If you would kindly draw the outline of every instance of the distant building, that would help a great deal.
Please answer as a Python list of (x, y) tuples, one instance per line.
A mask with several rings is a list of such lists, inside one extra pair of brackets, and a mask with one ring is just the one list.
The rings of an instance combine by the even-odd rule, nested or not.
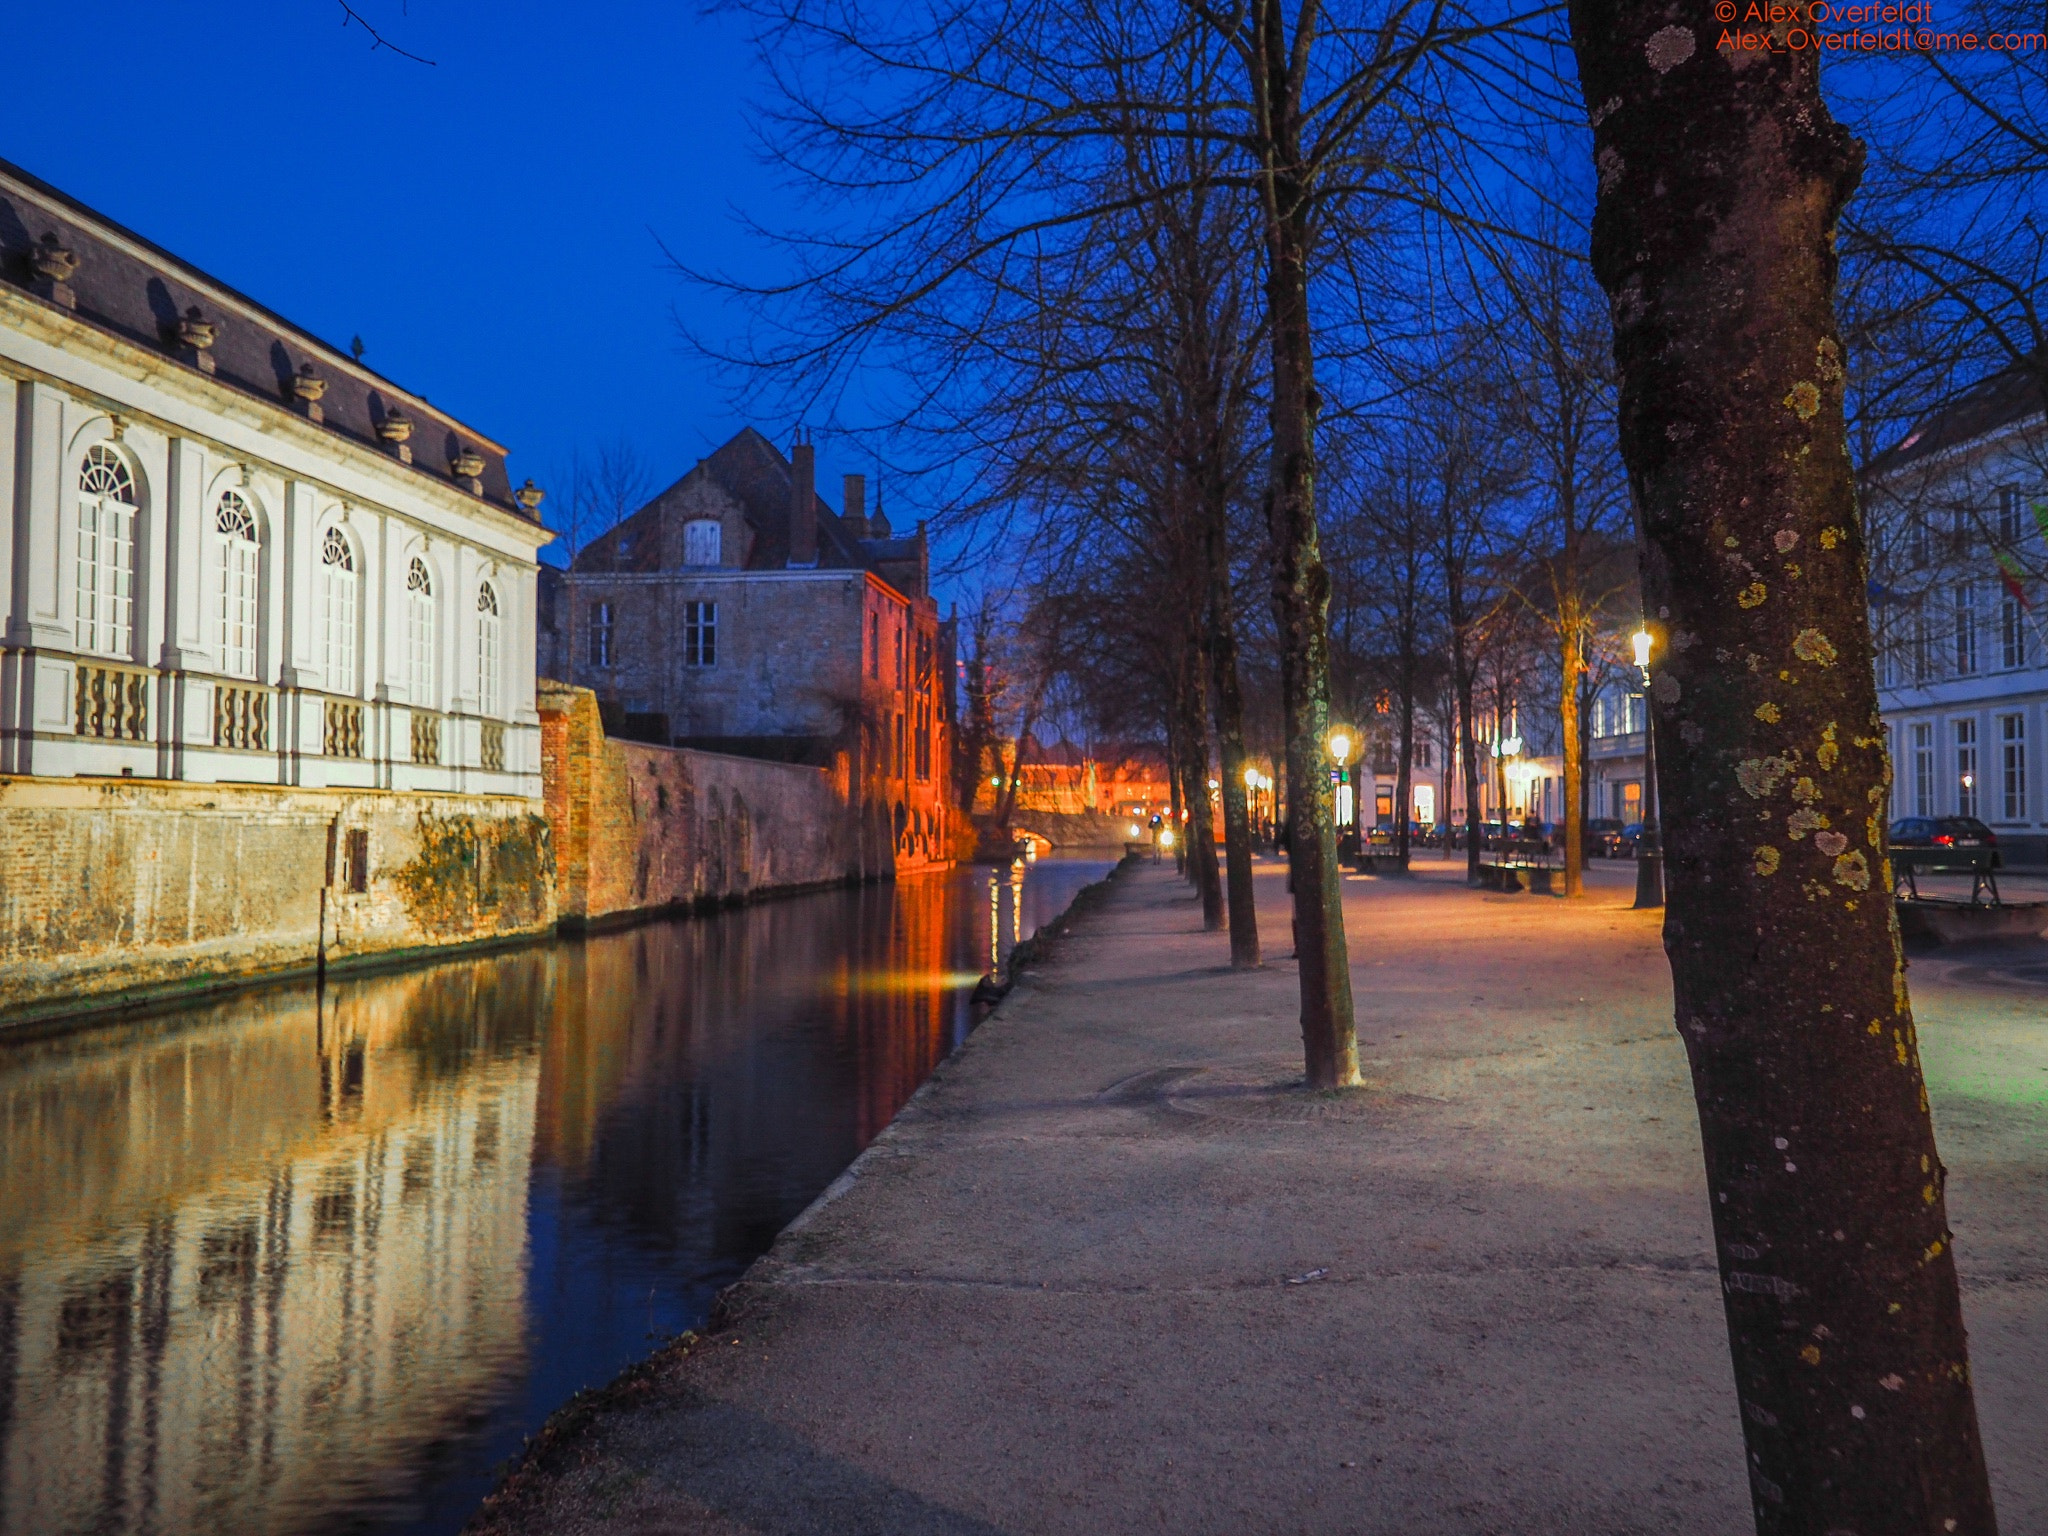
[(788, 457), (748, 427), (639, 510), (577, 552), (568, 572), (550, 576), (540, 654), (544, 671), (596, 691), (616, 734), (702, 749), (836, 766), (900, 866), (948, 858), (951, 837), (950, 778), (952, 633), (929, 594), (929, 552), (924, 530), (898, 538), (883, 515), (867, 516), (863, 476), (845, 476), (843, 509), (836, 515), (816, 493), (814, 448), (800, 441)]
[[(1084, 747), (1065, 740), (1050, 742), (1025, 737), (1015, 808), (1021, 811), (1056, 814), (1095, 814), (1149, 821), (1150, 815), (1170, 810), (1171, 793), (1164, 753), (1150, 744), (1104, 743)], [(1001, 767), (977, 787), (977, 810), (991, 810), (999, 803), (1017, 754), (1017, 743), (1007, 740), (996, 749)]]
[(0, 773), (541, 795), (533, 663), (536, 550), (551, 537), (507, 481), (503, 447), (274, 313), (20, 170), (0, 161), (0, 477), (10, 489), (0, 560)]
[(1928, 418), (1866, 468), (1863, 478), (1880, 705), (1893, 758), (1892, 815), (1978, 817), (1995, 828), (2008, 863), (2048, 862), (2048, 800), (2041, 785), (2039, 746), (2048, 727), (2048, 647), (2043, 644), (2042, 572), (2048, 564), (2048, 425), (2034, 371), (2015, 365), (1980, 382)]
[(1645, 700), (1639, 680), (1625, 674), (1611, 680), (1596, 693), (1592, 703), (1591, 743), (1586, 766), (1589, 816), (1595, 819), (1614, 819), (1626, 825), (1642, 820), (1646, 755)]

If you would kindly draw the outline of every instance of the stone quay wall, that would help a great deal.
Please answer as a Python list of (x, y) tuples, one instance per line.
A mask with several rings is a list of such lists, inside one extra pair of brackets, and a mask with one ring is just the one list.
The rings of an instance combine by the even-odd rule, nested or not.
[(457, 945), (547, 933), (557, 921), (551, 836), (537, 804), (527, 798), (103, 779), (0, 778), (0, 1026), (154, 1000), (324, 963), (340, 967)]
[(860, 816), (849, 808), (845, 771), (613, 740), (605, 736), (592, 691), (542, 680), (539, 690), (546, 806), (557, 844), (556, 899), (563, 925), (577, 927), (657, 912), (741, 901), (769, 891), (789, 891), (880, 877), (894, 870), (887, 843), (865, 834)]
[(544, 798), (124, 779), (0, 776), (0, 1028), (170, 1000), (323, 965), (345, 967), (760, 896), (891, 876), (910, 864), (896, 852), (887, 817), (852, 804), (845, 765), (827, 769), (607, 739), (591, 691), (541, 683)]

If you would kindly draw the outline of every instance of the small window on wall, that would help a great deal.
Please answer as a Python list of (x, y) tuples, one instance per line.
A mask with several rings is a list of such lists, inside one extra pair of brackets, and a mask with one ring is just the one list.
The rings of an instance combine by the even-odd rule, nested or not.
[(870, 678), (877, 681), (880, 677), (880, 629), (879, 614), (871, 613), (869, 617), (869, 636), (868, 645)]
[(75, 640), (79, 650), (109, 655), (126, 655), (133, 647), (132, 625), (135, 523), (138, 501), (133, 478), (125, 460), (111, 446), (96, 444), (88, 449), (79, 469), (75, 562), (76, 593)]
[(2001, 600), (2000, 619), (2000, 646), (2002, 667), (2008, 671), (2026, 667), (2030, 662), (2027, 623), (2022, 601), (2009, 593)]
[(347, 695), (356, 692), (357, 579), (354, 551), (346, 535), (337, 527), (329, 527), (323, 537), (321, 582), (323, 666), (329, 692)]
[(1999, 518), (1999, 541), (2002, 547), (2010, 549), (2018, 545), (2024, 533), (2024, 499), (2019, 491), (2008, 487), (2000, 493)]
[(477, 615), (478, 709), (481, 715), (494, 716), (500, 713), (501, 670), (501, 619), (498, 597), (492, 584), (487, 581), (479, 585), (476, 602)]
[(407, 578), (407, 597), (411, 703), (416, 707), (434, 708), (437, 700), (437, 670), (435, 624), (435, 598), (431, 573), (422, 558), (414, 557), (409, 564)]
[(614, 605), (601, 601), (591, 606), (588, 621), (588, 654), (590, 666), (609, 667), (614, 663), (613, 639), (614, 629)]
[(1910, 726), (1912, 815), (1931, 818), (1935, 813), (1935, 788), (1936, 776), (1933, 725), (1929, 723), (1915, 723)]
[(692, 600), (684, 603), (684, 665), (692, 667), (710, 667), (717, 664), (717, 603)]
[(2010, 821), (2025, 820), (2027, 813), (2027, 776), (2025, 716), (2017, 714), (1999, 717), (2003, 819)]
[(693, 520), (684, 527), (684, 565), (694, 567), (716, 567), (722, 563), (722, 527), (716, 520)]
[(254, 678), (257, 666), (256, 650), (259, 576), (259, 547), (255, 516), (245, 500), (233, 490), (223, 493), (216, 512), (216, 595), (222, 672), (233, 677)]
[(1977, 593), (1973, 583), (1962, 583), (1956, 587), (1954, 595), (1954, 653), (1956, 674), (1960, 676), (1974, 675), (1978, 670), (1978, 654), (1976, 621)]

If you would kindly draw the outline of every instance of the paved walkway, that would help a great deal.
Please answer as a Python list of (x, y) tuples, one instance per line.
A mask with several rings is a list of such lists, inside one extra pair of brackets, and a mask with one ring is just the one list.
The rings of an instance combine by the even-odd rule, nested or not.
[[(1367, 1090), (1317, 1099), (1286, 1088), (1300, 1074), (1293, 963), (1235, 976), (1171, 872), (1141, 867), (932, 1081), (841, 1186), (748, 1275), (720, 1332), (666, 1355), (569, 1423), (479, 1522), (486, 1530), (1022, 1536), (1026, 1533), (1739, 1533), (1751, 1530), (1692, 1106), (1653, 915), (1628, 911), (1633, 866), (1600, 872), (1583, 902), (1477, 893), (1428, 863), (1418, 880), (1346, 883)], [(1913, 968), (1967, 1284), (1983, 1415), (2005, 1530), (2048, 1531), (2048, 989), (2009, 968), (1946, 960)], [(1281, 872), (1267, 865), (1258, 879), (1268, 951), (1287, 950)]]

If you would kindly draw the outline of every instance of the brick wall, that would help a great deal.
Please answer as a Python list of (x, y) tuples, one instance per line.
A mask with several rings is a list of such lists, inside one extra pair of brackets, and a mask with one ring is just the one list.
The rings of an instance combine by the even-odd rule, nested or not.
[(557, 845), (557, 902), (564, 922), (573, 925), (636, 913), (741, 900), (758, 893), (891, 876), (901, 868), (886, 824), (850, 807), (845, 759), (828, 769), (606, 739), (592, 692), (543, 680), (540, 692), (547, 808)]
[(0, 1025), (191, 991), (234, 978), (305, 967), (323, 950), (330, 964), (549, 931), (555, 921), (553, 852), (547, 824), (528, 801), (515, 798), (121, 780), (0, 778)]

